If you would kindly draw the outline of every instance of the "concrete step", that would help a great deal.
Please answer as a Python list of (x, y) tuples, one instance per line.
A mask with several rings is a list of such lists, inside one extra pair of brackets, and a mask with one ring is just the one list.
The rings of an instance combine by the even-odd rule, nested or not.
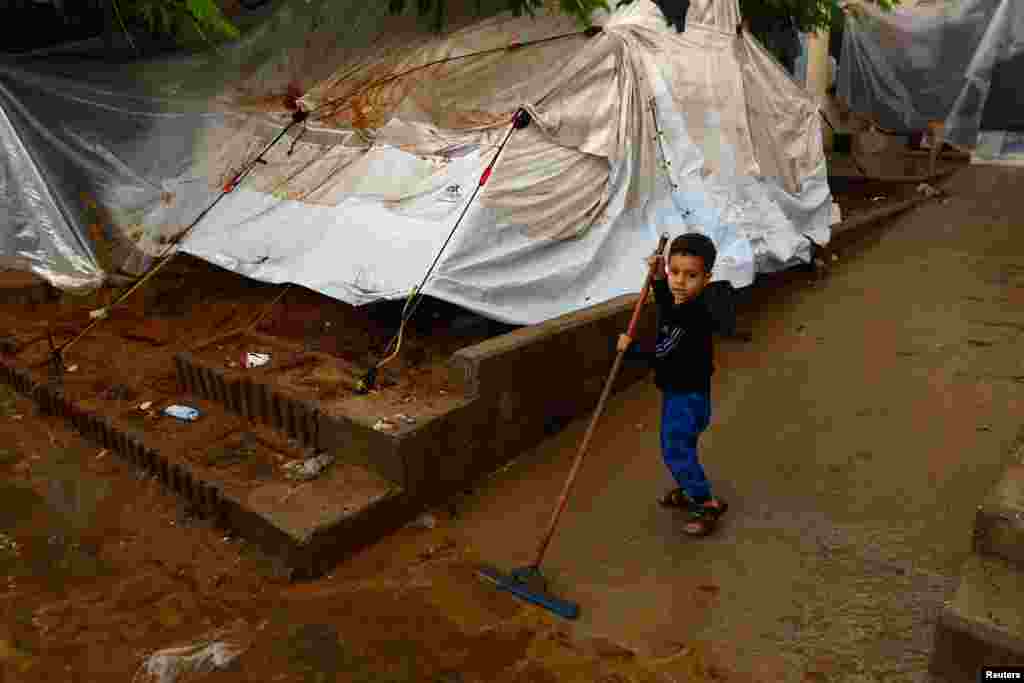
[(944, 676), (951, 681), (977, 681), (978, 671), (985, 666), (1024, 666), (1024, 571), (999, 557), (972, 554), (962, 567), (960, 584), (952, 601), (944, 605), (936, 627), (935, 646), (930, 667), (932, 673)]
[(1002, 478), (979, 506), (976, 515), (973, 545), (975, 553), (979, 554), (999, 557), (1017, 566), (1020, 571), (1024, 572), (1024, 464), (1016, 464), (1008, 467)]
[(216, 403), (174, 391), (163, 393), (153, 387), (127, 387), (134, 395), (153, 400), (157, 412), (168, 404), (181, 403), (198, 408), (201, 417), (193, 423), (165, 417), (147, 418), (130, 402), (116, 402), (36, 382), (44, 377), (0, 362), (0, 384), (8, 384), (35, 400), (44, 414), (62, 417), (86, 438), (117, 455), (185, 500), (196, 514), (234, 532), (261, 549), (279, 576), (295, 580), (320, 577), (353, 553), (391, 533), (410, 521), (418, 510), (409, 505), (404, 489), (368, 468), (345, 462), (335, 462), (310, 481), (290, 481), (282, 463), (300, 461), (308, 453), (273, 427), (249, 423)]

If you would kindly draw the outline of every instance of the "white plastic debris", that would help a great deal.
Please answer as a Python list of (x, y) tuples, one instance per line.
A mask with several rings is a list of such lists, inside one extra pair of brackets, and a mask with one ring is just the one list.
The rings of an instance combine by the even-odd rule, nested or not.
[(194, 421), (198, 418), (200, 414), (198, 410), (191, 407), (179, 405), (172, 405), (165, 408), (164, 413), (169, 416), (185, 421)]
[(204, 640), (196, 643), (181, 647), (170, 648), (158, 651), (148, 657), (133, 677), (133, 683), (174, 683), (181, 677), (227, 669), (245, 650), (244, 646), (232, 642)]
[(78, 365), (76, 364), (72, 364), (65, 369), (69, 373), (73, 373), (77, 371), (78, 369)]
[(139, 405), (139, 409), (143, 411), (147, 411), (152, 407), (153, 403), (152, 401), (146, 401)]
[(270, 362), (271, 357), (270, 354), (266, 353), (246, 352), (244, 360), (244, 367), (249, 369), (263, 366)]
[(286, 464), (284, 467), (288, 471), (287, 478), (305, 481), (313, 479), (320, 475), (334, 460), (334, 455), (325, 453), (302, 461), (294, 461)]
[(96, 309), (90, 312), (90, 318), (94, 320), (99, 319), (106, 319), (108, 316), (108, 308), (102, 308)]
[(403, 423), (411, 425), (417, 423), (417, 418), (401, 413), (395, 415), (393, 419)]
[(374, 424), (373, 429), (377, 431), (389, 431), (395, 429), (395, 425), (391, 421), (383, 419), (380, 419)]
[(923, 194), (927, 197), (932, 197), (939, 194), (939, 190), (933, 186), (927, 183), (922, 183), (916, 188), (919, 193)]
[(871, 201), (875, 202), (884, 200), (885, 196), (878, 195), (880, 196), (871, 197)]

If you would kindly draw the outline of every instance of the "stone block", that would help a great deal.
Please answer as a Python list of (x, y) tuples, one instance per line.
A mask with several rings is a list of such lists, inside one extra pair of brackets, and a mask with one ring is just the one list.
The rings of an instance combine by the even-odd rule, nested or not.
[(929, 667), (932, 673), (946, 677), (950, 681), (974, 681), (983, 666), (1024, 666), (1024, 575), (1013, 565), (997, 557), (972, 554), (962, 568), (961, 581), (953, 600), (944, 606), (936, 626), (934, 651)]
[(973, 546), (976, 553), (1001, 557), (1024, 571), (1024, 464), (1014, 464), (1007, 468), (1002, 478), (978, 508), (976, 514)]

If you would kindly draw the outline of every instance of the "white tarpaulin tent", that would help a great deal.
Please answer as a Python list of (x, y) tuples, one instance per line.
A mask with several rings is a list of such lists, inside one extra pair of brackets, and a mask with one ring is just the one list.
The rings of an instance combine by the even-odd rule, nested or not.
[[(10, 156), (0, 167), (0, 208), (14, 208), (15, 223), (1, 224), (0, 251), (60, 285), (92, 284), (100, 273), (75, 201), (108, 208), (109, 223), (141, 253), (156, 255), (163, 239), (189, 224), (292, 118), (278, 87), (302, 65), (317, 57), (318, 76), (288, 81), (289, 90), (311, 117), (272, 147), (239, 187), (222, 199), (182, 244), (185, 251), (254, 279), (297, 283), (354, 305), (406, 296), (427, 272), (464, 208), (467, 212), (423, 291), (500, 321), (529, 325), (639, 289), (646, 257), (662, 232), (703, 231), (715, 240), (721, 255), (714, 276), (743, 288), (755, 275), (808, 261), (811, 242), (828, 243), (831, 205), (816, 105), (751, 36), (737, 33), (737, 1), (692, 1), (684, 33), (674, 31), (651, 0), (637, 0), (595, 20), (604, 31), (587, 37), (570, 18), (547, 13), (533, 18), (499, 14), (444, 35), (398, 35), (378, 16), (377, 37), (333, 60), (326, 28), (269, 66), (238, 70), (239, 77), (207, 101), (146, 98), (0, 64), (0, 107), (15, 114), (0, 119), (0, 138)], [(531, 113), (532, 124), (511, 134), (485, 187), (469, 200), (520, 107)], [(81, 112), (48, 125), (45, 98), (75, 100)], [(64, 154), (86, 170), (60, 191), (58, 175), (46, 178)], [(166, 67), (143, 72), (161, 95), (179, 95)], [(94, 134), (86, 117), (100, 113), (135, 124)], [(508, 51), (499, 48), (575, 33), (567, 37)], [(438, 60), (496, 49), (487, 55), (434, 64)]]
[(910, 0), (889, 14), (859, 0), (849, 3), (858, 11), (848, 15), (845, 26), (838, 92), (854, 111), (871, 115), (884, 127), (903, 132), (925, 129), (931, 121), (943, 121), (945, 140), (957, 145), (976, 148), (986, 156), (1020, 154), (1019, 137), (1004, 131), (1024, 131), (1024, 99), (1020, 85), (1024, 77), (1024, 4), (1016, 0)]

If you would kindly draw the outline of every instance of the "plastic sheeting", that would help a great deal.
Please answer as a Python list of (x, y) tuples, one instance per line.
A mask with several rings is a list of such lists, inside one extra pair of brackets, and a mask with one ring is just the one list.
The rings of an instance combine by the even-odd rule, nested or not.
[(103, 274), (89, 243), (65, 217), (66, 207), (73, 202), (73, 182), (63, 176), (67, 169), (61, 163), (63, 141), (48, 130), (46, 125), (35, 117), (4, 81), (0, 82), (0, 211), (4, 213), (0, 226), (0, 267), (11, 267), (34, 271), (54, 284), (64, 288), (93, 287), (102, 282)]
[(983, 131), (979, 134), (978, 143), (973, 152), (971, 164), (997, 165), (1024, 166), (1024, 133), (1007, 131)]
[(929, 121), (945, 121), (945, 139), (953, 144), (973, 146), (976, 142), (994, 74), (998, 66), (1024, 53), (1024, 5), (1015, 0), (919, 0), (888, 13), (861, 2), (853, 2), (859, 11), (846, 20), (839, 80), (839, 93), (855, 111), (871, 115), (884, 127), (902, 131), (925, 130)]
[[(268, 282), (294, 282), (355, 305), (404, 296), (422, 279), (470, 198), (519, 106), (531, 112), (534, 123), (512, 135), (486, 185), (471, 204), (424, 292), (505, 322), (528, 325), (638, 290), (644, 261), (660, 232), (704, 231), (717, 242), (721, 255), (713, 277), (746, 287), (756, 275), (808, 260), (810, 242), (828, 242), (831, 206), (816, 106), (753, 38), (736, 34), (737, 3), (694, 0), (682, 35), (672, 30), (651, 0), (638, 0), (596, 20), (606, 30), (593, 38), (577, 36), (423, 68), (408, 76), (388, 78), (436, 60), (579, 31), (578, 25), (565, 16), (494, 16), (442, 37), (394, 30), (394, 20), (375, 14), (363, 29), (376, 28), (362, 44), (333, 43), (314, 31), (294, 50), (255, 62), (229, 58), (239, 76), (218, 92), (194, 62), (145, 65), (135, 70), (133, 83), (147, 83), (146, 94), (93, 79), (88, 96), (14, 67), (0, 73), (0, 85), (33, 81), (40, 100), (29, 107), (27, 90), (11, 99), (52, 131), (84, 181), (71, 189), (71, 199), (106, 207), (101, 223), (129, 245), (127, 263), (139, 268), (220, 194), (220, 188), (276, 135), (290, 118), (286, 94), (313, 111), (308, 122), (277, 143), (238, 189), (224, 197), (182, 245), (186, 251), (241, 274)], [(37, 248), (35, 271), (90, 282), (99, 272), (86, 218), (65, 210), (64, 241), (85, 265), (76, 272)], [(56, 102), (81, 106), (81, 119), (64, 125)], [(0, 208), (13, 205), (21, 188), (0, 193)], [(57, 152), (38, 166), (43, 177), (57, 167)], [(243, 49), (258, 55), (251, 37)], [(23, 139), (24, 124), (8, 137)], [(316, 63), (316, 79), (302, 66)]]

